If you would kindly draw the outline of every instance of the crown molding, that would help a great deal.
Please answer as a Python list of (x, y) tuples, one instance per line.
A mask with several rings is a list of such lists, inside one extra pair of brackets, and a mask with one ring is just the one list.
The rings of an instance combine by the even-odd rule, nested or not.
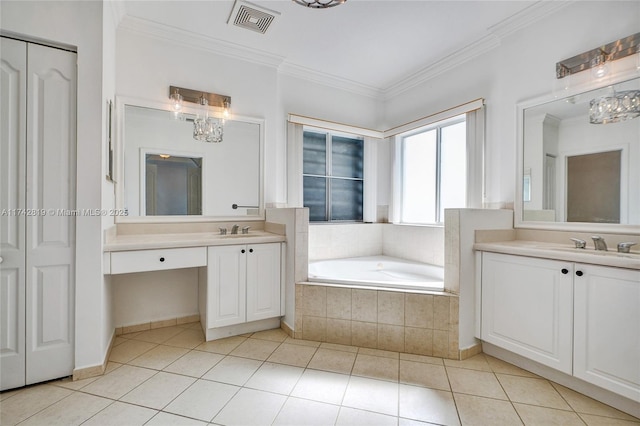
[(535, 3), (506, 19), (488, 28), (489, 32), (497, 36), (501, 39), (542, 19), (577, 1), (578, 0), (560, 0), (558, 1), (539, 1)]
[(482, 55), (500, 45), (500, 39), (493, 35), (488, 35), (441, 59), (429, 66), (413, 74), (401, 79), (396, 83), (383, 90), (385, 101), (411, 89), (435, 77), (461, 65), (474, 58)]
[(370, 85), (366, 85), (352, 80), (346, 79), (325, 73), (284, 61), (278, 69), (279, 74), (289, 76), (350, 92), (356, 94), (376, 99), (381, 100), (383, 95), (383, 91), (376, 87)]
[(176, 44), (209, 52), (265, 66), (276, 68), (283, 62), (284, 57), (267, 53), (261, 50), (251, 48), (213, 38), (167, 25), (129, 16), (125, 16), (120, 23), (119, 29), (136, 34), (144, 35), (158, 40), (171, 42)]
[(539, 1), (487, 29), (488, 34), (474, 42), (455, 51), (430, 65), (402, 78), (386, 87), (376, 87), (301, 66), (287, 61), (285, 57), (267, 53), (263, 51), (224, 41), (167, 25), (126, 15), (121, 0), (115, 0), (113, 11), (119, 20), (118, 29), (185, 46), (277, 69), (279, 74), (301, 79), (383, 101), (405, 92), (494, 49), (500, 45), (502, 39), (556, 12), (578, 0)]
[(577, 0), (560, 1), (539, 1), (517, 13), (488, 28), (488, 34), (476, 41), (462, 48), (426, 67), (404, 78), (382, 90), (384, 100), (388, 99), (407, 91), (474, 58), (486, 53), (500, 45), (502, 39), (556, 12)]

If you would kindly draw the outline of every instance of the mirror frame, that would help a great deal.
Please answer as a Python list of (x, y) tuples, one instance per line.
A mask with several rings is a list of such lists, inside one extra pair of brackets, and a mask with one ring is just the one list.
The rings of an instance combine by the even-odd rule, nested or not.
[[(237, 222), (248, 221), (260, 221), (265, 219), (265, 204), (264, 200), (265, 186), (265, 171), (264, 164), (265, 156), (264, 146), (265, 144), (265, 119), (232, 114), (231, 120), (242, 121), (259, 125), (259, 173), (260, 181), (259, 186), (258, 215), (228, 216), (209, 216), (205, 215), (193, 216), (186, 215), (166, 216), (115, 216), (115, 223), (184, 223), (233, 221)], [(115, 162), (114, 166), (115, 178), (115, 209), (124, 209), (125, 188), (124, 163), (124, 157), (125, 137), (124, 133), (125, 123), (125, 107), (130, 106), (154, 109), (170, 112), (169, 101), (163, 102), (133, 97), (121, 96), (116, 96), (116, 125)], [(196, 115), (198, 108), (184, 105), (183, 113)], [(221, 118), (221, 112), (211, 110), (210, 115)], [(203, 177), (207, 172), (203, 170)]]
[(604, 83), (587, 83), (567, 91), (566, 96), (559, 98), (552, 93), (523, 101), (516, 104), (516, 161), (516, 180), (514, 211), (514, 228), (521, 228), (560, 231), (569, 231), (593, 233), (606, 233), (636, 235), (640, 235), (640, 225), (622, 224), (612, 224), (589, 222), (549, 222), (523, 221), (523, 214), (524, 208), (523, 193), (524, 171), (524, 114), (526, 109), (554, 101), (567, 98), (633, 79), (640, 78), (640, 75), (626, 73)]

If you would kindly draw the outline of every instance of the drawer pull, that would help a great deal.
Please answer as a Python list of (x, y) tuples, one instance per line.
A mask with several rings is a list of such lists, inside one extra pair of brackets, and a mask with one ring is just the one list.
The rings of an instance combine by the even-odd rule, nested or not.
[(165, 258), (164, 257), (160, 257), (159, 261), (160, 259), (160, 262), (164, 262), (165, 260)]
[(244, 254), (245, 253), (245, 249), (242, 249), (241, 252), (242, 253)]
[(249, 249), (249, 252), (252, 253), (253, 253), (254, 250), (253, 249)]
[(581, 271), (576, 271), (576, 275), (580, 277), (583, 276), (583, 272)]
[(564, 275), (568, 274), (569, 270), (568, 272), (568, 269), (564, 268), (561, 270), (562, 274), (566, 274)]

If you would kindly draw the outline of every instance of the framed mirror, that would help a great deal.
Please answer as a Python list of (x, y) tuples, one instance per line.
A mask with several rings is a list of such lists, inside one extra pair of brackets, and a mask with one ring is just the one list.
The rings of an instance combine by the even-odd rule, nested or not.
[(129, 215), (116, 218), (118, 222), (156, 222), (240, 220), (255, 220), (264, 218), (263, 197), (263, 120), (236, 116), (224, 121), (222, 143), (211, 143), (195, 140), (193, 136), (193, 120), (199, 111), (185, 108), (182, 117), (178, 117), (163, 104), (131, 99), (118, 99), (118, 150), (116, 196), (117, 209), (126, 209)]
[(610, 108), (601, 102), (615, 98), (621, 102), (630, 103), (640, 102), (640, 77), (605, 87), (576, 94), (566, 98), (558, 99), (551, 96), (523, 103), (518, 105), (518, 166), (515, 222), (517, 227), (627, 233), (640, 234), (640, 117), (627, 116), (624, 120), (602, 124), (591, 123), (600, 120), (595, 116), (590, 117), (590, 108)]

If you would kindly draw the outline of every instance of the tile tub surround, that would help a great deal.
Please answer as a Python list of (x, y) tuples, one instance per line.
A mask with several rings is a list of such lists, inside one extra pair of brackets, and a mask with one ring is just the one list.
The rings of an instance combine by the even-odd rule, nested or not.
[(329, 286), (302, 284), (296, 284), (296, 324), (294, 338), (346, 345), (454, 359), (460, 359), (458, 344), (458, 296), (447, 294), (425, 294), (378, 290), (357, 289)]
[(374, 223), (359, 223), (357, 224), (310, 224), (309, 229), (309, 260), (319, 260), (378, 255), (386, 255), (440, 266), (444, 266), (444, 228), (439, 226), (421, 226)]
[(145, 332), (123, 334), (117, 338), (107, 370), (103, 376), (74, 381), (64, 379), (0, 393), (0, 424), (5, 425), (79, 424), (88, 425), (146, 425), (189, 424), (292, 425), (315, 424), (345, 426), (383, 424), (406, 426), (434, 424), (447, 425), (519, 425), (523, 424), (602, 425), (640, 425), (640, 420), (590, 398), (492, 357), (483, 354), (461, 361), (324, 343), (290, 339), (279, 329), (205, 342), (201, 333), (196, 347), (190, 339), (179, 338), (185, 333), (200, 332), (198, 323), (170, 327), (155, 335)]

